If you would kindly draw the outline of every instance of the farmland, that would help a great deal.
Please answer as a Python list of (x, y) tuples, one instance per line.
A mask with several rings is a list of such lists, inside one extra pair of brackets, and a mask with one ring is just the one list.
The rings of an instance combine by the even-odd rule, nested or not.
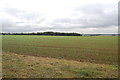
[[(118, 37), (114, 36), (105, 37), (105, 36), (69, 36), (42, 36), (24, 35), (5, 35), (3, 36), (2, 37), (2, 42), (3, 58), (3, 62), (5, 61), (6, 63), (3, 65), (7, 64), (7, 61), (6, 58), (10, 58), (11, 60), (12, 55), (14, 59), (14, 55), (13, 53), (17, 54), (16, 58), (17, 57), (19, 56), (17, 55), (21, 55), (37, 57), (38, 61), (39, 61), (38, 57), (46, 58), (55, 59), (63, 60), (68, 60), (68, 64), (70, 59), (70, 61), (75, 61), (80, 62), (92, 64), (106, 65), (110, 65), (117, 66), (118, 56)], [(7, 52), (9, 54), (10, 52), (11, 56), (11, 57), (8, 57)], [(69, 74), (68, 78), (70, 76)]]

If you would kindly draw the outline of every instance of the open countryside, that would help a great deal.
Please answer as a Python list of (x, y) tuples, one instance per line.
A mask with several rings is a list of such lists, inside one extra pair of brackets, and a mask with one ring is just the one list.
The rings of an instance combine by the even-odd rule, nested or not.
[(20, 78), (18, 77), (33, 78), (67, 78), (73, 78), (92, 77), (111, 77), (113, 78), (118, 77), (118, 67), (117, 63), (118, 59), (118, 37), (116, 36), (48, 36), (30, 35), (3, 35), (2, 38), (3, 59), (3, 77), (13, 77)]

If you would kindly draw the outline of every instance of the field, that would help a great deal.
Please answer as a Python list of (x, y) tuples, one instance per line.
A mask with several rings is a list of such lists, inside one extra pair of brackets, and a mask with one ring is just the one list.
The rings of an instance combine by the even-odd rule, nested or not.
[[(39, 74), (39, 77), (53, 77), (57, 76), (58, 77), (95, 77), (95, 75), (93, 73), (97, 74), (96, 77), (116, 77), (117, 75), (117, 70), (118, 52), (118, 37), (114, 36), (104, 37), (106, 36), (41, 36), (23, 35), (4, 35), (3, 37), (2, 35), (2, 39), (3, 59), (3, 76), (8, 77), (38, 77)], [(22, 63), (22, 61), (24, 62), (26, 61), (31, 64), (32, 64), (33, 71), (32, 73), (39, 73), (38, 75), (34, 75), (28, 74), (27, 76), (27, 70), (26, 72), (25, 70), (26, 74), (22, 76), (20, 72), (18, 76), (13, 74), (17, 74), (18, 73), (13, 71), (17, 69), (17, 66), (13, 66), (16, 65), (11, 62), (15, 62), (14, 61), (20, 62)], [(44, 66), (41, 62), (39, 65), (39, 61), (46, 63), (47, 66), (50, 60), (52, 62), (51, 66), (52, 65), (58, 61), (58, 66), (55, 64), (55, 67), (53, 67), (47, 70), (44, 63)], [(46, 71), (42, 71), (45, 72), (48, 74), (52, 71), (55, 75), (49, 75), (47, 76), (43, 75), (40, 76), (41, 73), (40, 69), (42, 69), (43, 66), (43, 68), (45, 68)], [(39, 66), (39, 69), (36, 66), (36, 65), (33, 65), (36, 60), (38, 64), (37, 65), (38, 66), (42, 65), (42, 66), (41, 68)], [(25, 65), (28, 66), (26, 64), (21, 64), (21, 66), (24, 65), (23, 68)], [(14, 64), (10, 66), (6, 66), (9, 64)], [(84, 66), (84, 69), (82, 68), (81, 67), (80, 65)], [(62, 61), (66, 61), (66, 63), (62, 63)], [(104, 73), (101, 75), (97, 73), (99, 73)], [(77, 73), (83, 73), (81, 75)], [(84, 75), (85, 72), (88, 75)], [(74, 74), (76, 76), (70, 76)], [(100, 67), (100, 66), (105, 66), (101, 68)], [(69, 70), (64, 70), (64, 68)], [(46, 59), (47, 60), (49, 61), (46, 62)], [(27, 58), (25, 61), (24, 60), (26, 58)], [(90, 67), (88, 66), (93, 65)], [(116, 74), (111, 74), (113, 73), (114, 73)], [(85, 68), (86, 70), (84, 71)], [(112, 73), (110, 74), (111, 71)], [(72, 64), (73, 62), (73, 66)]]

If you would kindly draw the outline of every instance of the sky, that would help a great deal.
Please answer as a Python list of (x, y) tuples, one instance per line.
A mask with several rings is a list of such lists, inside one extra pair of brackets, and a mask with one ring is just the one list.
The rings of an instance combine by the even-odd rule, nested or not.
[(111, 34), (118, 33), (118, 0), (1, 0), (0, 5), (0, 24), (2, 32), (43, 32), (47, 31), (62, 32), (73, 32), (85, 34)]

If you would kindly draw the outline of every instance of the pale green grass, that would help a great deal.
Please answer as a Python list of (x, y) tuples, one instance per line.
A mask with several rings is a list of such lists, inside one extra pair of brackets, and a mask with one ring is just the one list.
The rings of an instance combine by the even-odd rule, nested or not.
[(34, 56), (22, 55), (13, 53), (9, 53), (3, 52), (3, 64), (2, 69), (3, 67), (3, 78), (84, 78), (82, 77), (87, 78), (117, 78), (118, 76), (118, 68), (113, 65), (102, 64), (98, 64), (86, 62), (80, 62), (72, 60), (59, 59), (51, 58), (38, 57)]

